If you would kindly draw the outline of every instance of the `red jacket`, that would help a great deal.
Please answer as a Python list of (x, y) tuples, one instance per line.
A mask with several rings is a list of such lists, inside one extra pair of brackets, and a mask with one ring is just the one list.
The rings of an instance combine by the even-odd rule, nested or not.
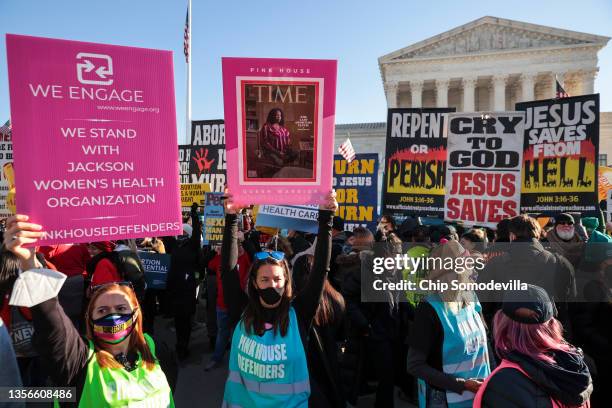
[(97, 264), (92, 277), (91, 286), (93, 287), (99, 285), (106, 284), (104, 283), (118, 282), (123, 281), (115, 265), (109, 259), (103, 258)]
[[(227, 310), (227, 307), (224, 301), (223, 290), (221, 278), (220, 265), (221, 258), (218, 253), (209, 263), (208, 267), (216, 271), (217, 289), (217, 297), (216, 306), (223, 310)], [(245, 288), (251, 263), (249, 259), (248, 255), (245, 251), (238, 259), (238, 269), (241, 287), (244, 291)]]
[[(8, 304), (11, 296), (11, 292), (10, 291), (4, 295), (4, 298), (0, 298), (0, 317), (8, 328), (10, 329), (11, 323), (11, 306)], [(18, 308), (25, 319), (31, 321), (32, 317), (30, 309), (26, 307), (18, 307)], [(47, 268), (57, 271), (56, 266), (50, 262), (46, 258), (45, 260)], [(37, 250), (38, 253), (42, 251)]]
[[(10, 299), (10, 293), (7, 293), (2, 300), (0, 298), (0, 317), (3, 321), (9, 331), (11, 326), (11, 308), (14, 306), (10, 306), (8, 303)], [(18, 307), (20, 312), (26, 320), (31, 321), (32, 317), (30, 309), (25, 307)]]
[(84, 276), (86, 275), (86, 266), (91, 258), (85, 245), (81, 244), (59, 244), (61, 245), (47, 246), (40, 247), (39, 250), (45, 257), (45, 259), (51, 262), (57, 267), (59, 271), (65, 274), (69, 277), (78, 275), (80, 274)]

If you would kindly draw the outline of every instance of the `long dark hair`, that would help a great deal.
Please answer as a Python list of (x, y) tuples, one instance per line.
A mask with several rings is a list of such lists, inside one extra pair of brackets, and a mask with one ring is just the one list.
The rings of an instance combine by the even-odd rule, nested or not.
[[(324, 285), (322, 294), (313, 321), (316, 326), (320, 327), (332, 324), (339, 320), (343, 317), (345, 310), (345, 301), (342, 295), (330, 284), (329, 279), (326, 278)], [(294, 287), (298, 293), (305, 287), (310, 277), (313, 255), (303, 255), (298, 258), (294, 264), (293, 271)]]
[(260, 297), (256, 288), (257, 273), (260, 267), (267, 264), (268, 265), (280, 266), (283, 270), (285, 277), (285, 288), (279, 306), (273, 309), (268, 309), (273, 311), (273, 321), (267, 323), (273, 324), (274, 334), (280, 332), (281, 336), (285, 336), (287, 332), (289, 323), (289, 310), (291, 303), (293, 293), (292, 288), (291, 275), (289, 272), (289, 267), (286, 260), (279, 261), (271, 257), (256, 262), (250, 267), (247, 285), (248, 302), (243, 315), (242, 320), (246, 331), (249, 335), (254, 333), (260, 336), (264, 335), (266, 322), (265, 315), (267, 309), (262, 306), (260, 302)]
[(103, 259), (108, 259), (115, 265), (117, 265), (116, 258), (116, 252), (112, 251), (113, 252), (107, 252), (103, 251), (91, 258), (86, 265), (86, 270), (88, 273), (89, 277), (92, 277), (94, 273), (98, 263)]
[(0, 303), (5, 294), (10, 291), (19, 274), (20, 263), (16, 255), (2, 247), (0, 250)]
[(275, 119), (274, 120), (274, 116), (276, 112), (280, 112), (281, 114), (281, 119), (279, 123), (282, 126), (284, 126), (284, 112), (279, 108), (273, 108), (268, 112), (266, 123), (272, 124)]

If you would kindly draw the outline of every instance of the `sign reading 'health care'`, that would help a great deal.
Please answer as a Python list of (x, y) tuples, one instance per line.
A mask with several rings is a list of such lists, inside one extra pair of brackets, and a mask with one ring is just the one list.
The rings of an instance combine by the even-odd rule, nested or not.
[(147, 236), (175, 235), (181, 233), (180, 200), (177, 171), (178, 162), (172, 57), (172, 52), (14, 35), (6, 35), (16, 185), (18, 213), (28, 214), (33, 221), (42, 224), (47, 235), (38, 242), (43, 245), (67, 242), (83, 242)]

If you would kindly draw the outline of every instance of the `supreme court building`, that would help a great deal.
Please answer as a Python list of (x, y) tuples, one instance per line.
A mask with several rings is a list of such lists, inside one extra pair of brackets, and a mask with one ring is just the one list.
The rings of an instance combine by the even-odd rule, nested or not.
[[(514, 110), (515, 102), (552, 98), (556, 97), (555, 76), (570, 96), (595, 93), (594, 83), (598, 70), (598, 51), (605, 47), (611, 38), (494, 17), (487, 16), (380, 57), (378, 61), (388, 108), (455, 107), (457, 111), (480, 111), (487, 112)], [(378, 153), (380, 158), (379, 186), (382, 186), (382, 175), (385, 150), (386, 122), (342, 124), (336, 126), (336, 149), (346, 138), (348, 133), (357, 153)], [(600, 165), (612, 165), (612, 112), (602, 112), (600, 118)]]

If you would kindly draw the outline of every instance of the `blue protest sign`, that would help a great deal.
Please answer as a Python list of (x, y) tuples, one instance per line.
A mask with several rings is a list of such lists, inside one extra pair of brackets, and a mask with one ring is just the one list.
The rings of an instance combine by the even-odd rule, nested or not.
[(224, 193), (205, 193), (205, 203), (203, 221), (203, 245), (217, 245), (222, 243), (223, 231), (225, 223), (225, 216), (222, 198)]
[(317, 233), (318, 229), (318, 206), (315, 205), (301, 206), (260, 205), (258, 211), (256, 221), (257, 226), (273, 227), (283, 229), (293, 230), (310, 233)]
[(366, 227), (372, 231), (376, 231), (378, 200), (378, 175), (379, 159), (376, 153), (358, 154), (350, 164), (340, 155), (334, 155), (334, 172), (333, 185), (336, 191), (339, 208), (336, 215), (341, 217), (345, 222), (345, 230), (351, 231), (356, 227)]
[(138, 251), (138, 255), (141, 260), (145, 273), (145, 279), (147, 284), (147, 288), (152, 289), (165, 289), (169, 270), (170, 270), (171, 258), (170, 254), (160, 254), (153, 252)]

